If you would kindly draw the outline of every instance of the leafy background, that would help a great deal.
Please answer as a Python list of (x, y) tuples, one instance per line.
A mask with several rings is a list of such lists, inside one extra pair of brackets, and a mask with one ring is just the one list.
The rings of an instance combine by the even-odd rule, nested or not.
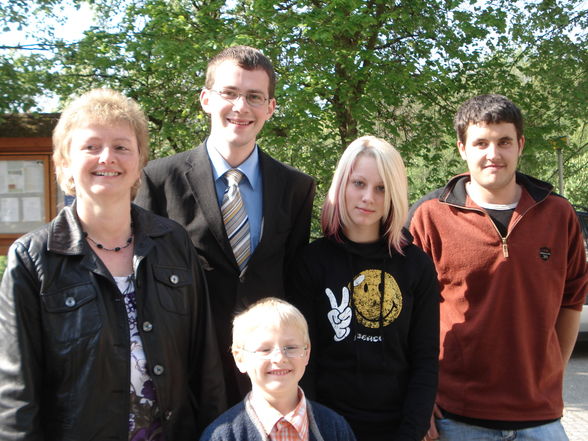
[[(319, 181), (312, 236), (318, 236), (318, 212), (338, 158), (347, 144), (360, 135), (371, 134), (385, 138), (400, 150), (409, 170), (411, 202), (445, 182), (451, 176), (465, 169), (455, 146), (452, 118), (460, 102), (479, 93), (502, 93), (520, 106), (526, 118), (526, 146), (519, 169), (558, 186), (557, 161), (552, 138), (565, 136), (567, 141), (554, 147), (562, 148), (566, 196), (577, 206), (588, 207), (588, 74), (588, 2), (584, 0), (482, 1), (430, 0), (291, 0), (287, 1), (147, 0), (38, 1), (13, 0), (2, 5), (0, 23), (6, 34), (19, 28), (31, 34), (27, 44), (0, 44), (0, 113), (42, 111), (47, 97), (56, 97), (58, 109), (68, 98), (96, 86), (114, 87), (139, 101), (148, 114), (152, 133), (152, 157), (159, 157), (195, 147), (208, 133), (208, 120), (198, 102), (207, 60), (229, 44), (248, 44), (259, 48), (274, 61), (279, 78), (277, 92), (278, 110), (263, 130), (259, 143), (270, 154), (307, 172)], [(63, 37), (66, 10), (90, 5), (94, 19), (83, 35), (75, 39)]]

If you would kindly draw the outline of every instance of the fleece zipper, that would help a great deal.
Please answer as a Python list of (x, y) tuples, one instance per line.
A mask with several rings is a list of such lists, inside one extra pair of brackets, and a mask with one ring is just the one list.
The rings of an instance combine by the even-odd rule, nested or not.
[(501, 240), (501, 245), (504, 258), (506, 259), (509, 257), (509, 253), (507, 240), (510, 235), (516, 226), (527, 213), (546, 199), (547, 198), (543, 198), (532, 205), (523, 213), (520, 216), (508, 231), (506, 235), (507, 236), (503, 236), (489, 214), (484, 210), (473, 207), (467, 207), (463, 205), (456, 204), (443, 201), (445, 204), (464, 210), (476, 211), (483, 214), (490, 219), (492, 225), (496, 231)]

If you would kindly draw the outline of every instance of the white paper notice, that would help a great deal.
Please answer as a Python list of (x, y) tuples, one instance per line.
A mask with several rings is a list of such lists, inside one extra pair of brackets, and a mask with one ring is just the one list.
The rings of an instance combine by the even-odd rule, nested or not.
[(25, 197), (20, 200), (22, 200), (23, 208), (23, 222), (41, 222), (43, 219), (43, 210), (42, 199), (39, 197)]
[(24, 171), (22, 167), (10, 167), (14, 165), (9, 163), (9, 168), (7, 171), (7, 188), (9, 193), (22, 193), (24, 190), (24, 186), (25, 180), (24, 175)]
[(23, 163), (24, 167), (24, 182), (25, 188), (24, 188), (27, 193), (39, 193), (43, 191), (44, 165), (42, 161), (27, 161)]
[(19, 221), (19, 202), (18, 198), (0, 198), (0, 221), (6, 223)]
[(7, 172), (7, 166), (8, 162), (6, 161), (0, 161), (0, 193), (8, 193)]

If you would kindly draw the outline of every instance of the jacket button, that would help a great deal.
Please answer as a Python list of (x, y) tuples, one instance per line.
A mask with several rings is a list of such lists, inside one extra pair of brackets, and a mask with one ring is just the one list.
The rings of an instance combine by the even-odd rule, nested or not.
[(74, 298), (72, 297), (67, 297), (65, 300), (65, 305), (68, 307), (72, 307), (76, 305), (76, 302)]
[(174, 275), (171, 275), (169, 279), (171, 283), (175, 285), (176, 284), (179, 282), (179, 277), (177, 275), (173, 274)]
[(163, 374), (165, 369), (163, 369), (165, 368), (161, 365), (158, 364), (153, 367), (153, 373), (158, 376), (162, 375)]
[(145, 332), (149, 332), (152, 331), (153, 327), (152, 323), (148, 321), (145, 321), (142, 326), (142, 327)]
[(165, 420), (170, 420), (172, 415), (172, 411), (170, 410), (169, 410), (165, 412), (164, 416)]

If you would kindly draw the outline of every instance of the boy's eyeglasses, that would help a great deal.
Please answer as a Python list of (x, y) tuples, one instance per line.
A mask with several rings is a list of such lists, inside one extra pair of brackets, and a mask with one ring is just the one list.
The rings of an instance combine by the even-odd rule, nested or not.
[(241, 97), (243, 96), (246, 100), (247, 104), (253, 107), (258, 107), (264, 104), (268, 100), (265, 96), (260, 93), (253, 92), (243, 93), (238, 92), (234, 90), (228, 89), (221, 90), (207, 89), (216, 93), (222, 98), (227, 101), (233, 103)]
[(250, 351), (244, 348), (242, 350), (251, 354), (255, 356), (260, 359), (268, 359), (272, 358), (276, 350), (280, 351), (288, 358), (301, 358), (305, 356), (308, 348), (307, 344), (303, 346), (297, 345), (288, 345), (288, 346), (269, 348), (264, 348), (258, 349), (254, 351)]

